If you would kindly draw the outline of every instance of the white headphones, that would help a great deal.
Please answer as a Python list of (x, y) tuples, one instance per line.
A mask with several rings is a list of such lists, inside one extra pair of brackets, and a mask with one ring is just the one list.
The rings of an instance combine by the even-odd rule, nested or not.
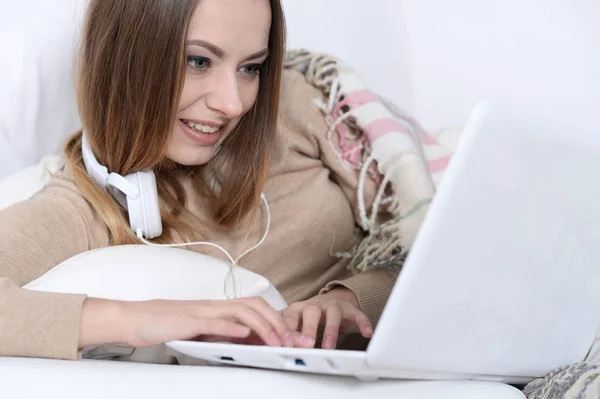
[(99, 164), (95, 157), (87, 139), (85, 132), (82, 133), (82, 152), (83, 160), (89, 175), (102, 189), (107, 189), (128, 212), (130, 225), (132, 229), (138, 236), (142, 235), (149, 239), (156, 238), (162, 234), (162, 226), (155, 175), (152, 170), (145, 170), (136, 172), (123, 176), (116, 173), (108, 173), (108, 169), (104, 166)]

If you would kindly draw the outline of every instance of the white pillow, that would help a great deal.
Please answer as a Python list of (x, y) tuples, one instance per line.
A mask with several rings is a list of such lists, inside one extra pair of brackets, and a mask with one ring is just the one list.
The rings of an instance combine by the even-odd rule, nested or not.
[[(285, 308), (287, 304), (279, 292), (266, 278), (241, 267), (236, 267), (231, 276), (229, 263), (214, 257), (183, 249), (142, 245), (127, 245), (103, 248), (90, 251), (77, 255), (61, 263), (37, 279), (24, 286), (24, 288), (41, 291), (71, 293), (84, 293), (92, 297), (132, 301), (156, 299), (184, 300), (223, 299), (238, 297), (261, 296), (277, 310)], [(226, 281), (228, 281), (226, 294)]]
[(44, 188), (49, 182), (53, 174), (63, 169), (65, 162), (64, 158), (59, 155), (48, 155), (38, 163), (21, 170), (8, 176), (3, 179), (0, 178), (0, 210), (4, 209), (12, 204), (23, 201), (28, 199)]

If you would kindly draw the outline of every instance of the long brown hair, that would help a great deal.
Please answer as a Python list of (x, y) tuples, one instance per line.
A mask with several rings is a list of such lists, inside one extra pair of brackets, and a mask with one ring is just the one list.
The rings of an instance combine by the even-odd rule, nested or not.
[[(82, 124), (96, 158), (111, 171), (122, 175), (145, 169), (154, 169), (160, 198), (163, 235), (156, 241), (169, 243), (175, 230), (185, 237), (196, 229), (177, 217), (185, 205), (184, 191), (177, 176), (195, 176), (198, 193), (204, 195), (213, 222), (225, 227), (232, 227), (257, 207), (267, 174), (276, 132), (281, 77), (285, 52), (285, 24), (280, 0), (271, 0), (272, 18), (269, 41), (269, 56), (261, 73), (258, 95), (255, 105), (241, 120), (223, 145), (228, 150), (219, 152), (210, 163), (235, 165), (235, 171), (219, 182), (219, 192), (215, 193), (203, 178), (202, 167), (179, 167), (166, 159), (165, 155), (175, 121), (186, 72), (185, 42), (189, 22), (199, 0), (90, 0), (77, 65), (77, 97)], [(81, 131), (71, 136), (64, 145), (67, 162), (82, 193), (107, 224), (114, 245), (138, 242), (129, 225), (125, 212), (111, 196), (92, 182), (81, 159)]]

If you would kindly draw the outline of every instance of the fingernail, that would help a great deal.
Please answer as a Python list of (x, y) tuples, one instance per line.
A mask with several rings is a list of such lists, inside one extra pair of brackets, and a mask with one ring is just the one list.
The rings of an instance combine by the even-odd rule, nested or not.
[(272, 332), (270, 336), (272, 345), (275, 346), (281, 346), (281, 342), (279, 338), (275, 332)]
[(284, 341), (284, 345), (287, 347), (293, 347), (293, 340), (290, 333), (289, 332), (285, 332), (287, 333), (284, 333), (284, 338), (283, 336)]
[(306, 335), (302, 335), (302, 341), (308, 345), (312, 347), (315, 343), (315, 338)]
[(332, 336), (327, 336), (324, 343), (324, 348), (327, 349), (335, 349), (335, 342)]

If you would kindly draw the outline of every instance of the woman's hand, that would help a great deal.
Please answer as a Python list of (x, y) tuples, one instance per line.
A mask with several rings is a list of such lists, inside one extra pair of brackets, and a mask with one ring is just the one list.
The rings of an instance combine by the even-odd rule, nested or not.
[(295, 333), (289, 329), (280, 313), (275, 310), (263, 299), (259, 297), (230, 300), (172, 301), (164, 300), (156, 300), (137, 302), (109, 301), (103, 299), (89, 298), (85, 300), (81, 323), (80, 348), (110, 343), (123, 343), (135, 347), (147, 347), (174, 340), (196, 339), (200, 336), (219, 336), (237, 339), (248, 337), (252, 334), (258, 336), (266, 344), (272, 346), (292, 346)]
[(338, 287), (328, 293), (316, 296), (305, 301), (294, 303), (281, 312), (289, 328), (295, 331), (301, 331), (303, 338), (299, 342), (295, 342), (295, 346), (306, 347), (314, 347), (319, 326), (324, 326), (323, 340), (321, 346), (325, 349), (335, 349), (340, 331), (344, 332), (355, 325), (364, 337), (369, 338), (373, 335), (373, 328), (369, 320), (361, 311), (356, 295), (350, 290), (344, 287)]

